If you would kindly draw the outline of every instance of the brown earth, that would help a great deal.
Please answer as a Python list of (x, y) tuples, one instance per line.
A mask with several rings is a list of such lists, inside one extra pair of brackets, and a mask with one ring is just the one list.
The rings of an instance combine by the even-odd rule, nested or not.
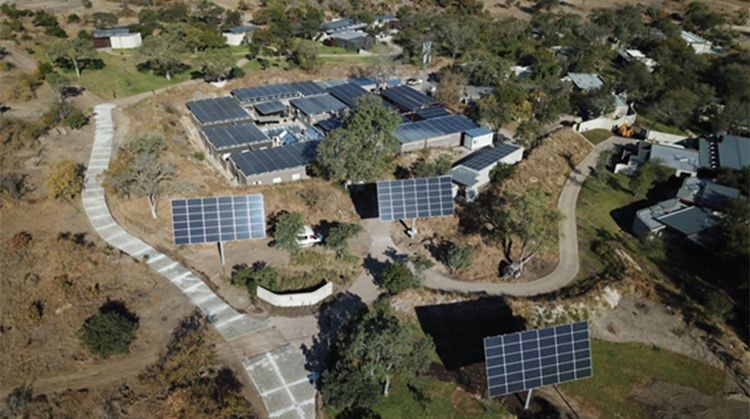
[[(550, 205), (556, 205), (559, 194), (571, 169), (585, 157), (593, 146), (579, 134), (569, 129), (562, 129), (551, 134), (522, 161), (517, 166), (513, 175), (503, 183), (502, 189), (517, 194), (524, 193), (530, 186), (540, 188), (550, 196)], [(459, 217), (441, 217), (417, 220), (416, 224), (420, 235), (413, 240), (405, 234), (405, 227), (397, 223), (391, 223), (391, 231), (394, 242), (399, 248), (408, 252), (429, 255), (429, 249), (447, 242), (465, 243), (474, 247), (474, 256), (470, 267), (454, 274), (466, 281), (488, 281), (499, 280), (499, 266), (503, 258), (502, 252), (497, 244), (487, 242), (477, 234), (464, 234), (459, 225)], [(548, 251), (535, 257), (527, 266), (519, 281), (531, 280), (546, 275), (554, 269), (558, 260), (556, 237), (550, 243)], [(457, 210), (460, 216), (462, 209), (460, 204)]]

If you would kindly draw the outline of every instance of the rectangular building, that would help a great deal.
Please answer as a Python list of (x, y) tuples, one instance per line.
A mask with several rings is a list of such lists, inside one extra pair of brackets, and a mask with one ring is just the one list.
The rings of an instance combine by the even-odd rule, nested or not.
[(406, 85), (400, 85), (386, 89), (381, 92), (381, 96), (387, 101), (395, 106), (403, 112), (412, 112), (437, 105), (437, 100), (434, 98), (429, 96)]
[(412, 151), (424, 148), (433, 147), (455, 147), (461, 145), (462, 133), (478, 127), (472, 120), (462, 115), (451, 115), (421, 121), (401, 123), (395, 130), (393, 135), (401, 142), (400, 152)]
[(515, 164), (521, 161), (523, 157), (524, 148), (517, 145), (506, 143), (501, 143), (494, 147), (489, 147), (483, 148), (470, 154), (455, 164), (451, 172), (454, 181), (463, 191), (466, 198), (471, 201), (479, 194), (480, 190), (490, 183), (490, 173), (499, 163), (510, 164)]
[(229, 157), (229, 170), (238, 182), (243, 185), (250, 185), (271, 184), (299, 180), (307, 178), (307, 166), (315, 159), (319, 141), (309, 141), (260, 150), (255, 150), (239, 153), (232, 153)]
[(222, 160), (231, 153), (271, 147), (273, 141), (252, 122), (235, 125), (230, 125), (204, 128), (201, 133), (207, 148), (214, 157)]
[(252, 119), (250, 115), (234, 98), (227, 96), (228, 97), (213, 98), (187, 102), (186, 106), (191, 112), (195, 121), (200, 126), (204, 126), (233, 123)]
[(291, 100), (290, 104), (297, 117), (309, 126), (313, 125), (318, 122), (335, 116), (348, 109), (347, 105), (338, 100), (330, 94), (324, 94), (322, 95), (305, 97)]

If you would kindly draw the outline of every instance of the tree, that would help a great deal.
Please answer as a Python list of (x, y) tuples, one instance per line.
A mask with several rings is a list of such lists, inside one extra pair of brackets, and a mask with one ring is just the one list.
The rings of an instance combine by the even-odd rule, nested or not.
[(121, 302), (109, 302), (100, 307), (99, 312), (85, 321), (79, 335), (82, 342), (92, 352), (105, 358), (117, 353), (127, 353), (130, 345), (135, 338), (135, 333), (138, 327), (138, 317), (129, 311)]
[(650, 159), (639, 166), (633, 175), (630, 183), (633, 195), (640, 196), (644, 196), (654, 185), (654, 184), (666, 181), (673, 172), (672, 169), (662, 164), (657, 160)]
[(657, 115), (659, 119), (664, 120), (666, 123), (680, 127), (685, 127), (694, 115), (698, 106), (701, 102), (701, 97), (707, 96), (700, 96), (690, 89), (686, 88), (668, 89), (652, 107), (653, 112)]
[(304, 225), (304, 219), (302, 214), (294, 212), (290, 213), (286, 212), (279, 216), (275, 223), (274, 236), (277, 246), (282, 249), (292, 252), (299, 250), (298, 235), (303, 232)]
[(150, 36), (145, 39), (137, 52), (138, 63), (147, 65), (158, 72), (164, 74), (167, 80), (171, 80), (171, 76), (183, 66), (184, 55), (185, 51), (185, 45), (181, 38), (169, 33), (162, 33), (162, 34)]
[(110, 166), (104, 173), (104, 186), (117, 195), (128, 197), (147, 198), (152, 217), (157, 218), (157, 204), (163, 196), (185, 190), (187, 186), (177, 181), (177, 175), (174, 165), (161, 159), (161, 154), (166, 148), (163, 138), (153, 135), (143, 135), (120, 149), (118, 155)]
[(281, 282), (282, 278), (281, 274), (275, 269), (264, 262), (260, 261), (254, 263), (250, 268), (245, 264), (236, 265), (232, 268), (232, 272), (230, 278), (230, 282), (234, 285), (246, 288), (252, 297), (257, 296), (257, 287), (261, 286), (267, 289), (275, 290)]
[(230, 77), (235, 66), (236, 61), (228, 49), (209, 49), (199, 54), (199, 55), (196, 61), (197, 66), (205, 79), (209, 81), (216, 81), (226, 79)]
[(48, 192), (48, 196), (53, 199), (63, 198), (66, 199), (73, 199), (81, 192), (83, 184), (83, 166), (71, 160), (61, 160), (54, 165), (47, 178), (46, 183)]
[(392, 379), (396, 375), (407, 382), (425, 371), (429, 361), (429, 353), (433, 343), (426, 338), (415, 338), (401, 323), (389, 307), (389, 302), (385, 300), (375, 304), (371, 310), (350, 324), (349, 329), (339, 334), (335, 347), (335, 362), (332, 368), (324, 372), (322, 393), (326, 404), (338, 409), (353, 408), (367, 408), (373, 405), (382, 397), (387, 397)]
[(446, 253), (446, 263), (451, 270), (455, 272), (456, 271), (468, 268), (471, 264), (472, 258), (473, 258), (474, 248), (467, 244), (450, 243)]
[(441, 77), (437, 90), (437, 94), (436, 96), (439, 102), (444, 106), (455, 109), (459, 104), (462, 96), (463, 88), (467, 81), (463, 77), (456, 73), (448, 71), (444, 73)]
[(409, 267), (405, 264), (396, 262), (397, 263), (388, 263), (382, 273), (382, 280), (381, 287), (385, 289), (390, 294), (395, 295), (407, 289), (419, 286), (420, 282), (420, 278), (413, 274)]
[(732, 267), (738, 271), (738, 275), (734, 275), (741, 282), (733, 285), (746, 289), (748, 286), (747, 277), (747, 267), (750, 266), (750, 200), (743, 198), (738, 198), (730, 201), (725, 210), (725, 215), (722, 220), (720, 228), (719, 241), (719, 253), (728, 266)]
[(47, 55), (60, 66), (65, 66), (72, 65), (75, 71), (77, 79), (81, 77), (81, 71), (87, 64), (96, 59), (96, 51), (90, 41), (76, 37), (66, 40), (54, 45), (47, 51)]
[(515, 171), (516, 166), (515, 165), (499, 162), (490, 172), (490, 180), (494, 183), (501, 183), (505, 180), (512, 176)]
[(450, 155), (441, 155), (434, 159), (430, 160), (428, 154), (430, 153), (426, 151), (424, 155), (420, 155), (410, 168), (411, 176), (416, 178), (431, 177), (445, 175), (449, 172), (452, 167), (452, 159)]
[(78, 129), (85, 125), (89, 121), (85, 114), (79, 110), (73, 110), (65, 119), (65, 121), (68, 126), (73, 129)]
[(188, 26), (184, 29), (184, 38), (186, 47), (190, 49), (195, 53), (209, 49), (217, 48), (218, 49), (225, 47), (225, 40), (222, 34), (216, 27), (208, 25), (204, 23), (196, 23)]
[(325, 240), (325, 245), (335, 251), (338, 257), (345, 257), (348, 253), (348, 241), (362, 231), (362, 226), (358, 224), (353, 224), (346, 223), (337, 225), (330, 230), (328, 235)]
[(318, 45), (312, 42), (305, 40), (299, 40), (294, 43), (289, 56), (291, 63), (298, 68), (305, 71), (312, 72), (317, 71), (321, 63), (318, 57)]
[(538, 252), (545, 249), (553, 242), (550, 238), (555, 237), (558, 233), (558, 225), (562, 218), (562, 214), (555, 208), (551, 204), (548, 196), (540, 188), (533, 188), (520, 195), (509, 193), (502, 195), (485, 194), (485, 198), (480, 198), (478, 205), (478, 221), (483, 233), (491, 239), (500, 243), (507, 263), (503, 270), (503, 276), (519, 277), (525, 266)]
[(330, 179), (342, 182), (351, 181), (355, 182), (359, 181), (368, 182), (379, 178), (383, 173), (387, 172), (393, 158), (398, 150), (398, 141), (393, 137), (392, 132), (401, 120), (397, 112), (384, 106), (379, 98), (375, 96), (369, 95), (360, 98), (354, 108), (345, 119), (342, 128), (332, 131), (319, 145), (317, 153), (317, 163), (322, 174)]
[(571, 100), (573, 108), (577, 111), (577, 113), (586, 119), (593, 119), (605, 114), (611, 113), (615, 108), (615, 98), (611, 92), (606, 88), (602, 88), (592, 92), (577, 92), (571, 95)]

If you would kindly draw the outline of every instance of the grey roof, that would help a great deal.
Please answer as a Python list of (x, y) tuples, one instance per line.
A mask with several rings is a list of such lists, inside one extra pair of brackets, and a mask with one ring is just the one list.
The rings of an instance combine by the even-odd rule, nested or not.
[(367, 33), (360, 31), (344, 31), (335, 33), (330, 36), (332, 39), (345, 40), (353, 40), (362, 38), (366, 38), (369, 36)]
[(706, 168), (715, 169), (719, 167), (718, 144), (714, 141), (710, 141), (702, 136), (699, 140), (699, 161), (700, 167)]
[(693, 206), (664, 215), (658, 218), (658, 221), (671, 228), (678, 231), (694, 241), (700, 243), (700, 239), (699, 234), (707, 229), (718, 226), (720, 222), (719, 218), (712, 214), (710, 210)]
[(567, 76), (576, 87), (581, 90), (586, 91), (590, 91), (598, 89), (603, 87), (604, 83), (598, 74), (592, 73), (568, 73)]
[(342, 119), (338, 117), (333, 117), (335, 118), (331, 118), (324, 120), (320, 121), (316, 124), (325, 134), (335, 129), (343, 127), (343, 123)]
[(117, 27), (115, 28), (111, 28), (95, 29), (93, 36), (95, 38), (108, 38), (112, 36), (125, 35), (130, 33), (129, 28), (125, 27)]
[(473, 186), (479, 183), (479, 174), (475, 171), (463, 166), (457, 166), (451, 169), (450, 173), (453, 178), (453, 181), (459, 184), (467, 186)]
[(308, 116), (321, 114), (338, 112), (347, 109), (347, 105), (338, 100), (329, 94), (324, 94), (324, 95), (305, 97), (305, 98), (291, 100), (290, 104)]
[(264, 102), (255, 104), (254, 107), (257, 112), (262, 115), (267, 115), (271, 114), (280, 113), (286, 110), (286, 105), (279, 101), (272, 101), (268, 102)]
[(382, 91), (381, 94), (384, 98), (404, 111), (414, 111), (418, 109), (428, 107), (436, 104), (437, 103), (436, 99), (414, 89), (406, 85), (399, 85), (401, 86), (392, 87)]
[(304, 82), (284, 83), (236, 89), (232, 90), (232, 95), (243, 102), (255, 103), (288, 98), (301, 97), (326, 93), (316, 82), (308, 81)]
[(652, 231), (661, 229), (665, 226), (656, 219), (671, 212), (690, 207), (689, 205), (682, 203), (679, 199), (673, 198), (658, 203), (652, 206), (640, 210), (636, 212), (636, 217), (640, 220)]
[(323, 23), (322, 28), (329, 31), (332, 30), (338, 30), (354, 25), (354, 20), (347, 18), (338, 19), (329, 21)]
[(206, 128), (203, 131), (208, 141), (219, 151), (223, 149), (230, 149), (244, 146), (260, 142), (269, 142), (270, 140), (266, 134), (261, 131), (254, 123), (245, 123), (241, 124), (218, 127)]
[(350, 80), (351, 82), (356, 84), (360, 86), (364, 86), (377, 85), (377, 81), (375, 78), (369, 77), (357, 77), (359, 78), (354, 78)]
[(463, 166), (476, 171), (480, 171), (496, 164), (504, 158), (522, 148), (517, 145), (502, 143), (494, 147), (486, 147), (471, 153), (455, 164), (458, 166)]
[(374, 17), (375, 21), (387, 23), (390, 22), (398, 21), (397, 17), (393, 15), (378, 15)]
[(750, 138), (731, 135), (724, 135), (718, 145), (719, 162), (720, 166), (729, 168), (739, 170), (750, 165)]
[(316, 152), (320, 141), (307, 141), (283, 146), (260, 150), (256, 150), (239, 153), (232, 153), (229, 158), (234, 164), (236, 168), (242, 172), (245, 176), (249, 176), (306, 166), (316, 158)]
[(659, 163), (671, 168), (685, 172), (692, 173), (698, 172), (699, 164), (699, 155), (698, 150), (683, 148), (661, 144), (654, 144), (651, 148), (650, 160), (659, 160)]
[(344, 79), (331, 79), (327, 80), (322, 80), (316, 81), (316, 82), (319, 86), (325, 90), (328, 90), (329, 88), (337, 86), (348, 83), (348, 80)]
[(227, 29), (225, 32), (228, 33), (241, 34), (251, 32), (257, 29), (257, 26), (250, 24), (248, 25), (240, 26)]
[(480, 127), (466, 131), (466, 135), (473, 137), (483, 136), (489, 134), (493, 134), (494, 132), (488, 128), (484, 126), (480, 126)]
[(350, 107), (354, 107), (358, 99), (361, 97), (369, 94), (370, 93), (358, 84), (352, 82), (348, 82), (340, 85), (328, 88), (328, 92), (337, 99)]
[(449, 111), (442, 107), (438, 106), (421, 109), (416, 110), (415, 113), (419, 118), (424, 120), (429, 119), (451, 115)]
[(681, 33), (681, 38), (687, 42), (691, 44), (695, 43), (702, 44), (709, 44), (710, 42), (704, 38), (694, 33), (687, 31), (683, 30)]
[(394, 135), (401, 143), (406, 143), (428, 139), (463, 132), (477, 127), (477, 125), (470, 119), (462, 115), (450, 115), (448, 116), (440, 117), (421, 121), (404, 123), (399, 125), (394, 131)]
[(698, 202), (700, 205), (719, 210), (724, 208), (729, 200), (739, 198), (741, 194), (740, 190), (712, 182), (708, 182), (704, 186), (698, 197)]
[(228, 96), (226, 97), (214, 98), (187, 102), (186, 105), (190, 110), (201, 125), (224, 123), (237, 121), (251, 118), (247, 111), (233, 98)]

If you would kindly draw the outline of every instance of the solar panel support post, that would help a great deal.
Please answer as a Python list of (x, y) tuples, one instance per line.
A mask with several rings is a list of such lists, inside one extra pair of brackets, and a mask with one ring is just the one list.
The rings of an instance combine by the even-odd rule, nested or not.
[(224, 243), (223, 241), (219, 241), (218, 243), (220, 258), (222, 266), (226, 265), (225, 264), (225, 260)]
[(413, 218), (412, 221), (411, 226), (408, 230), (407, 228), (407, 233), (411, 239), (412, 238), (417, 237), (418, 231), (416, 227), (416, 218)]
[(532, 397), (533, 389), (529, 389), (527, 393), (526, 400), (525, 398), (524, 410), (528, 410)]

